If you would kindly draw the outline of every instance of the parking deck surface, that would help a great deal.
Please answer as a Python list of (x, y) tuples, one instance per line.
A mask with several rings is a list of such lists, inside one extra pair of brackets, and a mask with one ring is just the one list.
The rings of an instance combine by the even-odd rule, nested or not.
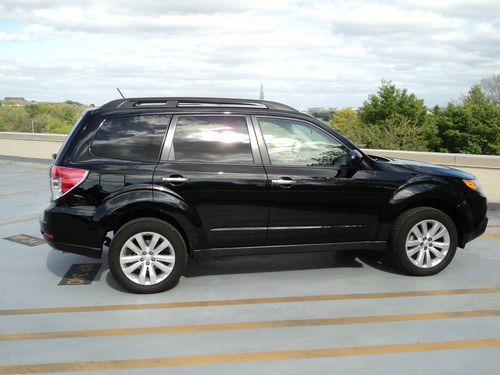
[(190, 261), (185, 275), (174, 290), (154, 295), (133, 295), (122, 290), (113, 280), (108, 270), (106, 256), (99, 260), (58, 252), (39, 240), (38, 217), (49, 201), (47, 169), (4, 165), (0, 169), (0, 250), (3, 255), (0, 270), (0, 373), (118, 371), (125, 373), (157, 373), (160, 366), (162, 373), (205, 374), (299, 374), (310, 373), (345, 374), (432, 373), (475, 374), (498, 374), (500, 368), (500, 211), (489, 211), (490, 223), (486, 234), (459, 251), (451, 265), (439, 275), (421, 278), (402, 275), (377, 253), (357, 252), (254, 256)]

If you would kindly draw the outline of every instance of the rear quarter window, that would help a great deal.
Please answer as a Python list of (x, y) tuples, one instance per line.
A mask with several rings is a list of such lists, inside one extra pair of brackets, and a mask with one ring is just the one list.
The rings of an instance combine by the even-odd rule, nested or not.
[(169, 124), (171, 116), (165, 115), (144, 115), (140, 116), (121, 117), (106, 119), (100, 127), (91, 145), (91, 151), (94, 155), (109, 158), (135, 161), (152, 162), (158, 161), (165, 133)]

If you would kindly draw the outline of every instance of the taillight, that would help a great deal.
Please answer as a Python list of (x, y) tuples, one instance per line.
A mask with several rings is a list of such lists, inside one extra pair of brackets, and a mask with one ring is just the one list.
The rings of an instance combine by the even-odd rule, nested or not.
[(52, 200), (56, 200), (70, 191), (76, 187), (84, 181), (88, 174), (88, 171), (83, 169), (70, 168), (57, 166), (53, 166), (51, 169), (51, 173), (50, 184), (52, 196)]

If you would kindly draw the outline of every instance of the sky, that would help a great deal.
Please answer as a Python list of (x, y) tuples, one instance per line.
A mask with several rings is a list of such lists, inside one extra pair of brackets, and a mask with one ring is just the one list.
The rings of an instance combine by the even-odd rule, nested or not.
[(325, 1), (321, 0), (200, 0), (96, 1), (0, 0), (0, 96), (18, 96), (41, 101), (61, 101), (69, 99), (99, 105), (118, 97), (116, 86), (127, 96), (204, 96), (258, 98), (262, 82), (266, 99), (278, 101), (300, 108), (329, 106), (334, 107), (359, 107), (368, 96), (376, 92), (382, 80), (389, 80), (423, 98), (428, 106), (442, 105), (465, 94), (473, 84), (494, 73), (500, 73), (500, 0)]

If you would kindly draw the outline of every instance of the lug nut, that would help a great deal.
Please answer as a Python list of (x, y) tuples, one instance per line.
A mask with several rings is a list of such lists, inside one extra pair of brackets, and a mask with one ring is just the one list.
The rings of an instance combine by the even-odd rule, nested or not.
[(424, 250), (427, 250), (427, 247), (424, 247)]
[(147, 262), (146, 261), (146, 265), (149, 265), (151, 263)]
[(144, 260), (144, 258), (140, 258), (140, 261), (143, 262)]
[(142, 252), (142, 255), (146, 255), (146, 252)]
[(149, 255), (153, 255), (153, 252), (151, 251), (150, 250)]
[(150, 259), (153, 261), (155, 261), (155, 258)]

